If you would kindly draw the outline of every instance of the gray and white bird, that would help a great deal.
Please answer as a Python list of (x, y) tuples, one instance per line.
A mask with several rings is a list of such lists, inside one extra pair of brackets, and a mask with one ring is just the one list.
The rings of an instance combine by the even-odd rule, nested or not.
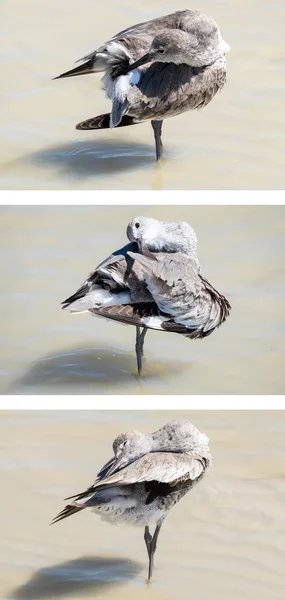
[[(144, 434), (137, 431), (132, 431), (119, 435), (113, 442), (114, 457), (103, 466), (93, 484), (85, 491), (66, 498), (69, 502), (61, 512), (52, 520), (55, 523), (89, 507), (105, 521), (115, 524), (126, 524), (145, 527), (144, 536), (149, 559), (148, 582), (152, 579), (154, 554), (156, 549), (158, 535), (163, 522), (169, 511), (194, 485), (200, 481), (211, 464), (211, 455), (207, 436), (203, 434), (190, 422), (173, 420), (152, 434)], [(150, 524), (155, 524), (154, 535), (150, 534), (149, 528)]]
[(166, 222), (140, 216), (132, 219), (127, 228), (127, 235), (130, 243), (113, 253), (94, 270), (75, 293), (63, 302), (63, 309), (76, 313), (86, 312), (124, 323), (136, 326), (136, 351), (138, 372), (141, 374), (144, 338), (148, 329), (152, 329), (180, 334), (192, 339), (201, 339), (209, 335), (226, 320), (229, 314), (231, 307), (227, 299), (214, 288), (201, 274), (201, 267), (196, 254), (197, 238), (191, 226), (185, 222)]
[(79, 123), (76, 128), (82, 130), (103, 129), (133, 125), (150, 120), (154, 131), (157, 161), (162, 153), (161, 133), (163, 120), (190, 110), (199, 109), (207, 105), (225, 84), (227, 71), (225, 54), (229, 49), (228, 44), (224, 41), (215, 20), (210, 16), (199, 11), (183, 10), (165, 16), (132, 26), (120, 32), (100, 47), (81, 59), (81, 65), (59, 75), (56, 79), (100, 72), (105, 73), (102, 79), (102, 87), (112, 104), (111, 113), (103, 114)]

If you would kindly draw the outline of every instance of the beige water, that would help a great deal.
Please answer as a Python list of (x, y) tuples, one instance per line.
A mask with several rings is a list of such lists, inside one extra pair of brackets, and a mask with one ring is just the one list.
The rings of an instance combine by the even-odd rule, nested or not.
[[(241, 411), (169, 412), (123, 411), (5, 412), (0, 413), (1, 513), (0, 556), (1, 560), (0, 599), (22, 600), (102, 598), (164, 600), (180, 599), (245, 600), (283, 600), (285, 581), (284, 563), (285, 539), (284, 492), (285, 412), (245, 412)], [(99, 467), (112, 456), (111, 442), (119, 432), (135, 428), (145, 432), (154, 431), (173, 418), (188, 418), (209, 436), (213, 458), (213, 467), (210, 473), (172, 509), (164, 524), (158, 541), (155, 576), (152, 586), (146, 589), (147, 556), (144, 545), (142, 528), (112, 527), (87, 510), (50, 528), (50, 520), (64, 507), (63, 498), (86, 488), (94, 479)]]
[(154, 143), (150, 124), (104, 132), (80, 132), (75, 130), (75, 123), (109, 110), (110, 104), (100, 89), (100, 76), (89, 76), (52, 82), (51, 78), (72, 67), (74, 61), (91, 51), (118, 31), (138, 22), (147, 20), (186, 7), (173, 1), (108, 0), (100, 4), (90, 0), (73, 1), (69, 0), (11, 0), (0, 3), (1, 37), (0, 186), (5, 189), (196, 189), (277, 189), (285, 187), (284, 88), (284, 23), (285, 9), (283, 0), (240, 0), (224, 1), (199, 0), (190, 7), (212, 14), (231, 48), (228, 58), (228, 82), (226, 88), (204, 110), (167, 120), (164, 125), (165, 163), (157, 170), (154, 159)]
[[(2, 393), (184, 394), (256, 394), (284, 394), (284, 351), (285, 315), (284, 309), (285, 257), (285, 207), (250, 206), (102, 207), (24, 207), (1, 207), (0, 232), (1, 261), (0, 272), (1, 287), (0, 302), (1, 343), (0, 358), (1, 363), (0, 388)], [(76, 290), (90, 272), (113, 251), (126, 243), (125, 229), (130, 219), (139, 214), (167, 220), (186, 220), (193, 226), (198, 236), (198, 254), (204, 274), (217, 289), (226, 295), (232, 305), (232, 312), (228, 320), (210, 336), (196, 342), (174, 334), (151, 331), (147, 332), (142, 382), (138, 382), (134, 347), (135, 328), (85, 314), (75, 315), (60, 310), (60, 302)]]

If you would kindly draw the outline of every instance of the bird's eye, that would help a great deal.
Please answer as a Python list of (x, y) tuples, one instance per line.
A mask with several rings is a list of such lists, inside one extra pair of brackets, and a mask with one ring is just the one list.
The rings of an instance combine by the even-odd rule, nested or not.
[(139, 228), (140, 227), (140, 223), (138, 222), (136, 222), (135, 225), (136, 228)]
[(124, 447), (128, 444), (128, 440), (125, 440), (122, 445)]
[(165, 52), (164, 48), (159, 48), (158, 51), (159, 53), (163, 54)]

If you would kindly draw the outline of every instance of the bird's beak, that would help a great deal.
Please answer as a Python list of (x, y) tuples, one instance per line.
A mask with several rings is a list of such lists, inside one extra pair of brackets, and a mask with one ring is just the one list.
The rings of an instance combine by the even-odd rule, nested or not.
[(124, 70), (125, 74), (151, 61), (152, 59), (150, 53), (147, 53), (139, 59), (133, 63), (131, 64)]
[[(121, 468), (125, 466), (125, 461), (124, 463), (123, 457), (122, 457), (115, 459), (115, 460), (113, 464), (109, 470), (107, 472), (104, 478), (108, 478), (116, 472), (120, 470)], [(103, 481), (102, 482), (103, 484)]]

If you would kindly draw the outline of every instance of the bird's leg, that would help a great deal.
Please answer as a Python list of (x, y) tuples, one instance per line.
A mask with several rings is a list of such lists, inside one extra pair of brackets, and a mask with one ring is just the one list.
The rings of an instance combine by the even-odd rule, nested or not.
[(147, 327), (146, 329), (145, 327), (140, 335), (139, 342), (141, 354), (141, 358), (142, 357), (144, 356), (143, 348), (144, 344), (144, 340), (147, 332)]
[(148, 526), (145, 526), (144, 538), (146, 545), (148, 554), (149, 556), (150, 550), (150, 546), (152, 539), (152, 537), (150, 533), (149, 528)]
[(152, 578), (154, 562), (154, 555), (156, 550), (156, 546), (158, 537), (162, 524), (162, 519), (157, 525), (154, 534), (153, 533), (152, 540), (150, 546), (149, 562), (148, 579), (148, 583), (150, 583)]
[(137, 366), (139, 375), (141, 374), (142, 366), (143, 348), (144, 340), (147, 330), (148, 329), (144, 328), (141, 334), (140, 331), (140, 327), (136, 325), (136, 342), (135, 346), (136, 352), (137, 362)]
[(162, 127), (162, 125), (163, 121), (161, 120), (152, 120), (151, 123), (154, 133), (155, 142), (156, 150), (156, 158), (158, 162), (161, 157), (163, 148), (161, 137)]
[(154, 555), (156, 550), (156, 546), (159, 533), (162, 525), (163, 520), (159, 521), (154, 532), (153, 536), (150, 534), (148, 525), (145, 528), (144, 539), (146, 544), (149, 560), (148, 578), (147, 581), (149, 583), (151, 582), (152, 578), (154, 563)]
[(137, 361), (137, 367), (139, 375), (140, 375), (142, 367), (142, 358), (140, 350), (140, 327), (138, 326), (136, 326), (136, 342), (135, 346)]

